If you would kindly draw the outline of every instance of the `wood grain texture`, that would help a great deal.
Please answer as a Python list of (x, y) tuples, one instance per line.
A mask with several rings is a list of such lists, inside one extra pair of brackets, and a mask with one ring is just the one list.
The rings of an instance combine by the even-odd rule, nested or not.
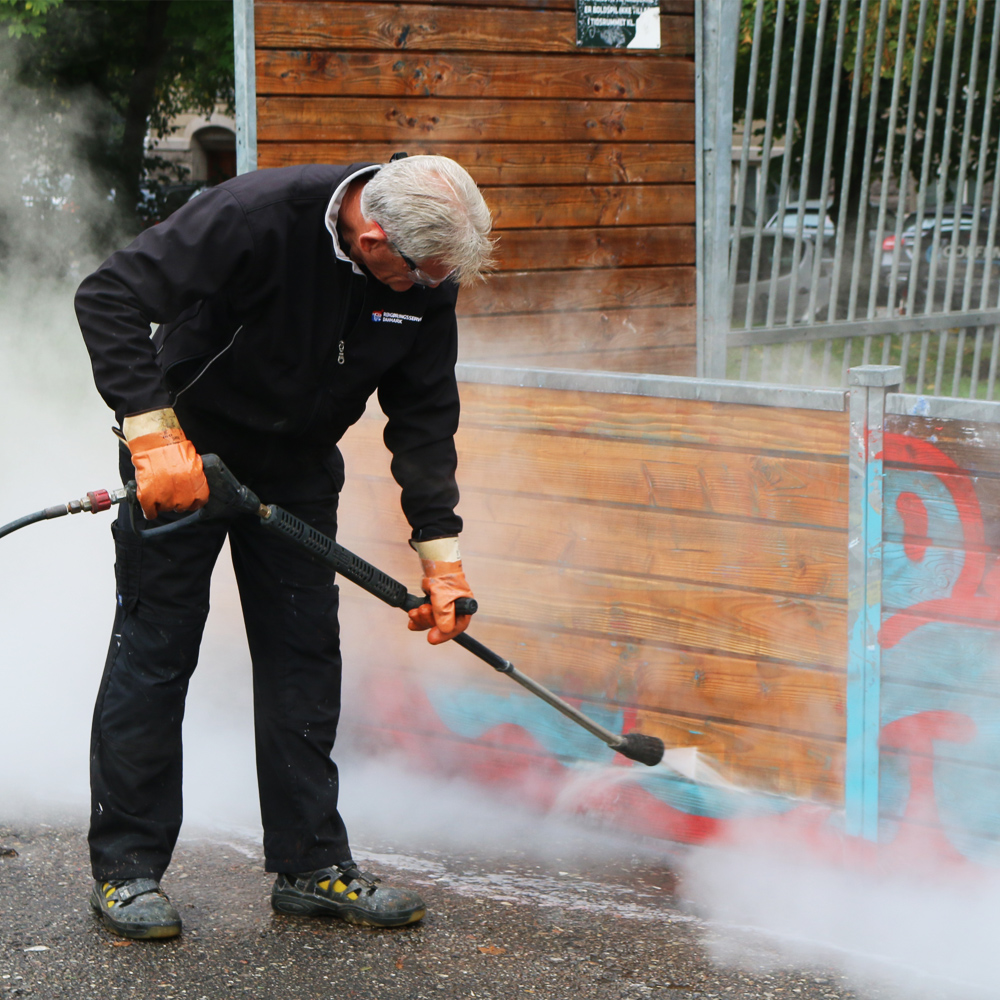
[(369, 52), (309, 50), (258, 50), (256, 58), (256, 83), (258, 95), (325, 95), (375, 97), (556, 98), (604, 100), (694, 101), (694, 63), (687, 59), (627, 59), (616, 53), (581, 59), (580, 54), (553, 55), (521, 53)]
[[(255, 2), (256, 47), (263, 49), (370, 49), (452, 51), (508, 51), (515, 46), (519, 52), (558, 52), (577, 53), (575, 12), (568, 10), (536, 9), (529, 10), (507, 9), (501, 6), (475, 7), (440, 4), (372, 4), (367, 2), (282, 0), (271, 2)], [(657, 52), (619, 52), (619, 58), (652, 59), (665, 55), (691, 56), (694, 52), (694, 23), (690, 16), (661, 13), (661, 49)], [(603, 50), (594, 50), (594, 55), (601, 56)]]
[[(774, 659), (843, 670), (846, 662), (846, 607), (842, 603), (706, 585), (696, 581), (685, 582), (570, 569), (548, 564), (523, 563), (516, 560), (477, 556), (475, 593), (481, 607), (477, 621), (486, 620), (533, 628), (546, 628), (624, 641), (674, 645), (719, 655)], [(413, 560), (398, 542), (373, 541), (365, 546), (366, 558), (390, 574), (413, 572)]]
[(486, 283), (462, 291), (459, 315), (463, 317), (528, 312), (534, 313), (576, 310), (599, 310), (629, 307), (678, 306), (695, 305), (695, 268), (678, 266), (598, 270), (514, 272), (497, 273)]
[[(992, 477), (896, 468), (888, 468), (885, 479), (885, 519), (884, 536), (900, 541), (908, 537), (918, 548), (922, 541), (942, 545), (965, 547), (975, 550), (1000, 550), (1000, 481)], [(923, 515), (915, 521), (913, 514), (922, 510)]]
[(493, 188), (485, 185), (481, 190), (493, 214), (495, 230), (565, 227), (666, 226), (694, 222), (695, 190), (693, 185), (629, 185), (599, 186), (556, 185)]
[(397, 98), (380, 102), (358, 97), (335, 97), (258, 96), (258, 140), (263, 141), (333, 141), (348, 135), (352, 141), (406, 141), (410, 138), (452, 142), (518, 142), (533, 138), (548, 142), (682, 142), (690, 140), (694, 129), (694, 105), (687, 102), (628, 102), (612, 101), (454, 99)]
[[(545, 434), (529, 435), (471, 424), (466, 417), (457, 437), (460, 483), (469, 488), (654, 508), (847, 530), (846, 469), (845, 465), (791, 457), (771, 457), (736, 451), (707, 451), (692, 447), (664, 449), (637, 442)], [(380, 476), (386, 474), (379, 422), (363, 420), (352, 429), (352, 474)]]
[(516, 271), (560, 269), (584, 269), (695, 264), (695, 240), (693, 227), (689, 225), (624, 227), (610, 226), (587, 228), (505, 230), (498, 235), (498, 271)]
[[(711, 519), (655, 509), (616, 508), (601, 504), (572, 503), (563, 499), (495, 493), (474, 487), (463, 475), (460, 514), (466, 522), (462, 545), (466, 559), (478, 555), (500, 558), (507, 554), (523, 561), (540, 562), (575, 569), (687, 580), (802, 596), (818, 596), (846, 601), (846, 560), (843, 534), (772, 524), (757, 524), (749, 537), (744, 522)], [(368, 543), (379, 539), (384, 525), (392, 522), (399, 510), (399, 488), (387, 478), (361, 477), (354, 466), (353, 502), (376, 516), (353, 530)]]
[[(462, 5), (475, 7), (534, 8), (574, 11), (576, 0), (458, 0)], [(695, 0), (660, 0), (660, 8), (662, 12), (684, 14), (693, 16)], [(457, 0), (425, 0), (430, 4), (444, 3), (453, 5)], [(401, 0), (370, 0), (376, 3), (399, 3)]]
[[(466, 168), (479, 185), (511, 185), (582, 184), (588, 185), (631, 184), (694, 183), (694, 140), (683, 143), (555, 143), (542, 141), (446, 143), (420, 137), (406, 137), (404, 147), (412, 155), (422, 153), (449, 156)], [(330, 141), (300, 142), (281, 139), (273, 142), (259, 141), (258, 161), (261, 168), (313, 163), (387, 162), (390, 156), (402, 147), (399, 141)]]
[[(895, 415), (887, 415), (886, 420), (886, 434), (894, 436), (886, 440), (885, 461), (892, 465), (918, 468), (939, 469), (945, 472), (955, 472), (955, 466), (968, 473), (982, 472), (1000, 475), (1000, 424), (936, 419)], [(926, 443), (932, 447), (914, 452), (907, 449), (907, 444), (903, 437)]]
[(841, 804), (843, 793), (844, 744), (838, 740), (799, 736), (791, 733), (755, 729), (750, 726), (711, 722), (696, 727), (686, 720), (655, 711), (639, 711), (636, 718), (636, 730), (662, 738), (667, 746), (694, 746), (728, 779), (746, 788), (818, 802)]
[(695, 308), (689, 306), (589, 311), (569, 311), (551, 315), (517, 314), (460, 318), (459, 356), (461, 360), (492, 360), (510, 362), (512, 358), (529, 358), (534, 355), (575, 351), (641, 351), (645, 349), (681, 349), (695, 346)]
[[(801, 663), (727, 656), (648, 643), (623, 642), (618, 639), (496, 621), (482, 616), (475, 619), (469, 633), (564, 698), (595, 700), (608, 707), (625, 709), (648, 708), (686, 718), (689, 725), (732, 722), (839, 740), (844, 738), (844, 674), (816, 669)], [(511, 684), (459, 647), (429, 647), (406, 629), (400, 612), (383, 606), (348, 583), (341, 586), (346, 649), (356, 658), (364, 656), (366, 636), (377, 630), (383, 649), (380, 664), (406, 664), (406, 669), (437, 683), (487, 687), (502, 693), (511, 691)], [(368, 542), (346, 526), (342, 541), (354, 551), (371, 556)], [(468, 560), (473, 587), (478, 591), (486, 569), (475, 558)], [(365, 512), (352, 508), (347, 520), (357, 526)]]
[(650, 347), (633, 350), (619, 349), (600, 351), (573, 350), (556, 353), (522, 354), (512, 354), (507, 357), (508, 363), (539, 367), (560, 368), (581, 371), (595, 371), (652, 374), (691, 377), (696, 377), (697, 353), (695, 343), (689, 345), (674, 347)]
[(746, 449), (755, 454), (765, 450), (842, 459), (838, 493), (846, 491), (846, 474), (848, 414), (775, 407), (762, 407), (689, 400), (463, 383), (461, 389), (463, 406), (462, 425), (466, 428), (489, 428), (592, 436), (596, 438), (659, 444), (707, 445), (729, 449)]

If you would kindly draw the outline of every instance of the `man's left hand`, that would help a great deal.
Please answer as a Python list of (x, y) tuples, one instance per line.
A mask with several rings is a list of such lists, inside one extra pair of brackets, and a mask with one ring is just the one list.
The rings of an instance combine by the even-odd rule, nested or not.
[(463, 572), (461, 560), (458, 556), (457, 537), (423, 542), (411, 543), (421, 557), (423, 572), (422, 587), (430, 602), (408, 612), (409, 618), (408, 629), (415, 631), (428, 631), (428, 643), (440, 644), (453, 638), (465, 630), (472, 617), (468, 615), (455, 616), (455, 601), (462, 597), (474, 597)]

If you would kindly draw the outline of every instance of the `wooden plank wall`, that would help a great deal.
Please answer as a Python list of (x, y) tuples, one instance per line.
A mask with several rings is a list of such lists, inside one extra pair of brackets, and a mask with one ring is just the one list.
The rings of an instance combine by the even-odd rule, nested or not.
[(495, 360), (532, 365), (695, 375), (695, 249), (693, 0), (661, 0), (662, 50), (655, 52), (576, 49), (574, 0), (444, 0), (426, 3), (337, 0), (256, 0), (258, 165), (268, 167), (307, 162), (383, 161), (396, 150), (444, 154), (458, 160), (474, 175), (493, 211), (500, 240), (500, 267), (487, 285), (461, 293), (460, 304), (463, 360)]
[[(594, 714), (662, 737), (668, 745), (696, 746), (732, 780), (758, 789), (839, 806), (842, 802), (846, 633), (847, 418), (845, 414), (579, 392), (462, 384), (463, 417), (459, 443), (464, 565), (482, 606), (471, 632), (524, 670)], [(483, 738), (506, 753), (501, 768), (541, 773), (556, 756), (565, 762), (581, 750), (548, 741), (543, 729), (560, 716), (457, 647), (432, 648), (406, 630), (400, 614), (343, 585), (346, 662), (364, 663), (367, 683), (385, 674), (382, 692), (418, 686), (386, 727), (442, 744), (459, 742), (462, 761)], [(344, 440), (349, 479), (342, 502), (341, 541), (418, 589), (419, 566), (404, 542), (408, 535), (380, 436), (383, 418), (372, 409)], [(417, 709), (424, 696), (451, 712), (443, 727)], [(591, 759), (614, 757), (584, 733), (580, 746), (596, 746)], [(482, 736), (488, 718), (503, 725)], [(377, 697), (363, 703), (383, 711)]]
[(914, 829), (937, 831), (945, 858), (959, 852), (994, 865), (1000, 857), (1000, 428), (995, 424), (898, 416), (887, 418), (883, 592), (880, 810), (884, 840), (910, 837)]

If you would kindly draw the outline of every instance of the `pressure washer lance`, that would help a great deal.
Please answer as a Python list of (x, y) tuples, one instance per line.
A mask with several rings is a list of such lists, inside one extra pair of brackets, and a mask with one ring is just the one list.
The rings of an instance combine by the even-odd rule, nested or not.
[(0, 527), (0, 538), (20, 528), (40, 521), (83, 512), (98, 513), (135, 497), (126, 486), (113, 491), (99, 490), (91, 491), (79, 500), (73, 500), (61, 505), (55, 505), (25, 516)]
[[(257, 516), (264, 527), (274, 530), (332, 567), (336, 572), (387, 604), (407, 611), (427, 603), (427, 597), (409, 594), (405, 586), (277, 505), (267, 505), (234, 477), (217, 455), (208, 454), (201, 457), (211, 497), (205, 507), (181, 519), (159, 527), (144, 529), (143, 536), (149, 536), (179, 530), (197, 521), (246, 513)], [(595, 722), (539, 683), (521, 672), (511, 663), (466, 633), (461, 633), (452, 640), (544, 701), (620, 754), (651, 767), (660, 763), (666, 749), (659, 738), (636, 732), (616, 734)], [(0, 537), (34, 522), (84, 510), (96, 512), (127, 500), (135, 502), (134, 483), (113, 492), (95, 491), (82, 500), (37, 512), (0, 528)], [(479, 609), (473, 598), (459, 598), (455, 603), (456, 615), (473, 614)]]

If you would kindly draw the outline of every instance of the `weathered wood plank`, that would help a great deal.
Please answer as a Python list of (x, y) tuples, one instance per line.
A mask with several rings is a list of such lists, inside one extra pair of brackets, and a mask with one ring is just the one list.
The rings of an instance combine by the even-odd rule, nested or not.
[(907, 540), (917, 552), (925, 544), (965, 546), (975, 550), (1000, 548), (1000, 480), (991, 477), (928, 471), (910, 468), (887, 468), (885, 482), (885, 535), (899, 541)]
[(886, 436), (885, 461), (894, 465), (941, 470), (947, 472), (965, 471), (1000, 474), (1000, 424), (935, 419), (897, 415), (889, 415), (886, 419)]
[[(667, 444), (707, 445), (729, 449), (747, 449), (753, 453), (764, 451), (798, 452), (810, 455), (840, 458), (837, 483), (846, 473), (848, 414), (775, 407), (760, 407), (689, 400), (463, 383), (461, 387), (463, 405), (462, 424), (466, 427), (593, 435), (599, 439), (640, 441), (650, 445)], [(837, 491), (847, 490), (845, 477)]]
[[(462, 3), (468, 6), (518, 8), (538, 8), (574, 11), (576, 0), (461, 0)], [(693, 15), (694, 11), (694, 0), (660, 0), (660, 10), (665, 13), (675, 13)], [(451, 3), (455, 0), (425, 0), (428, 4)], [(371, 0), (378, 3), (399, 3), (401, 0)]]
[[(663, 449), (632, 441), (541, 434), (527, 436), (470, 420), (467, 411), (457, 438), (460, 482), (467, 488), (692, 512), (846, 530), (847, 506), (847, 472), (845, 464), (756, 455), (752, 453), (707, 451), (692, 447)], [(385, 476), (386, 463), (379, 421), (363, 420), (350, 431), (351, 474)]]
[[(543, 142), (493, 143), (448, 143), (408, 136), (402, 146), (412, 155), (422, 153), (448, 156), (463, 165), (480, 185), (518, 185), (579, 184), (594, 185), (617, 184), (650, 184), (694, 182), (694, 141), (686, 143), (561, 143)], [(402, 147), (399, 141), (375, 142), (295, 142), (280, 140), (273, 142), (259, 141), (258, 156), (260, 167), (276, 167), (307, 163), (387, 162), (390, 156)]]
[(690, 306), (591, 311), (571, 311), (540, 316), (529, 314), (466, 317), (462, 315), (460, 297), (459, 352), (461, 360), (494, 360), (510, 362), (512, 358), (529, 358), (536, 355), (576, 351), (641, 352), (647, 349), (686, 349), (695, 345), (695, 308)]
[[(361, 49), (509, 51), (514, 44), (520, 52), (577, 52), (575, 14), (568, 10), (537, 9), (528, 11), (492, 6), (481, 8), (440, 4), (372, 4), (365, 2), (304, 2), (300, 0), (258, 1), (255, 5), (256, 46), (260, 49)], [(655, 58), (659, 55), (690, 56), (694, 51), (694, 24), (690, 16), (661, 13), (661, 49), (657, 52), (618, 52), (620, 58)]]
[(507, 230), (499, 233), (497, 271), (547, 270), (554, 267), (576, 269), (695, 264), (695, 229), (690, 225), (654, 226), (584, 228)]
[(695, 296), (695, 271), (694, 267), (678, 266), (605, 270), (503, 272), (493, 275), (487, 283), (462, 291), (461, 300), (461, 316), (494, 315), (513, 313), (620, 308), (627, 307), (694, 305)]
[[(462, 544), (466, 558), (479, 555), (537, 561), (575, 569), (662, 577), (846, 601), (846, 557), (841, 533), (771, 524), (756, 525), (749, 539), (745, 523), (706, 518), (653, 509), (614, 508), (596, 504), (571, 503), (563, 499), (500, 495), (475, 488), (463, 475), (460, 512), (466, 523)], [(367, 541), (377, 540), (399, 510), (399, 489), (388, 478), (358, 478), (354, 502), (377, 517), (354, 528)]]
[[(712, 654), (774, 659), (843, 670), (846, 660), (846, 607), (843, 603), (705, 585), (701, 583), (626, 576), (480, 556), (475, 558), (475, 592), (481, 607), (480, 618), (533, 628), (546, 628), (625, 641), (677, 645)], [(413, 575), (416, 568), (400, 543), (373, 540), (365, 545), (365, 558), (387, 572)]]
[(325, 95), (379, 97), (429, 97), (548, 98), (677, 101), (694, 101), (694, 65), (689, 59), (624, 59), (617, 53), (582, 59), (578, 53), (562, 55), (527, 54), (521, 52), (481, 53), (443, 53), (328, 51), (311, 49), (303, 50), (258, 50), (256, 58), (257, 95)]
[[(883, 609), (888, 612), (906, 609), (916, 604), (950, 598), (954, 587), (965, 567), (978, 566), (977, 579), (971, 582), (971, 590), (977, 590), (987, 567), (982, 557), (971, 557), (960, 549), (921, 545), (917, 553), (920, 558), (913, 558), (913, 548), (894, 540), (885, 540), (883, 547), (883, 568), (882, 601)], [(960, 608), (949, 604), (943, 612), (946, 618), (961, 616)]]
[(511, 363), (540, 367), (562, 368), (583, 371), (597, 371), (695, 377), (697, 365), (697, 346), (693, 343), (687, 346), (671, 347), (652, 347), (633, 350), (585, 351), (580, 350), (557, 353), (510, 355), (507, 360)]
[(265, 96), (257, 99), (259, 141), (329, 141), (349, 136), (356, 141), (408, 141), (409, 137), (445, 141), (520, 142), (534, 135), (547, 142), (592, 142), (596, 141), (689, 142), (694, 131), (694, 105), (686, 102), (630, 102), (610, 101), (451, 99), (395, 98), (382, 101), (356, 97), (331, 97)]
[(483, 185), (482, 193), (491, 209), (496, 230), (513, 229), (576, 227), (653, 226), (689, 223), (693, 229), (695, 205), (694, 185), (639, 185), (595, 186), (558, 185), (554, 186), (492, 187)]

